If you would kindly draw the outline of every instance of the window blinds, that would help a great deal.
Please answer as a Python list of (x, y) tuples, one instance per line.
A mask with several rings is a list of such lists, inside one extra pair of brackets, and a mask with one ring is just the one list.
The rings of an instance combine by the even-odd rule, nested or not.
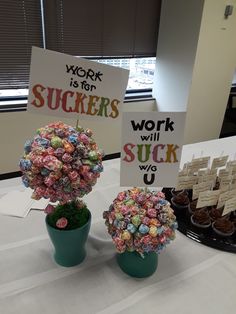
[(46, 41), (46, 48), (78, 56), (108, 57), (116, 56), (127, 57), (156, 56), (157, 39), (160, 13), (161, 0), (82, 0), (44, 0), (44, 10)]
[(25, 88), (28, 86), (31, 50), (32, 45), (42, 47), (42, 34), (40, 2), (39, 0), (1, 0), (0, 3), (0, 89), (6, 89)]

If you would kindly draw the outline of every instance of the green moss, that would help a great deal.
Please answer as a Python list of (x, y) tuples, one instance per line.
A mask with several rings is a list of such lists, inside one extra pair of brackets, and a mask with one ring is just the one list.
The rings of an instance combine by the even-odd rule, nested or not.
[[(84, 207), (78, 208), (76, 201), (72, 201), (65, 204), (56, 206), (54, 211), (50, 214), (48, 214), (47, 220), (48, 224), (54, 228), (61, 230), (68, 230), (75, 229), (79, 227), (81, 227), (86, 224), (89, 218), (89, 211), (85, 204), (84, 203)], [(66, 218), (68, 222), (67, 226), (63, 229), (59, 229), (56, 225), (56, 222), (62, 217)]]

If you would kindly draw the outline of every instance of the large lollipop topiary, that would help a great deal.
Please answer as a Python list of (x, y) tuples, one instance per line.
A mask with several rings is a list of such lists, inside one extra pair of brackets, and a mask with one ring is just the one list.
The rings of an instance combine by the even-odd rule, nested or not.
[(32, 198), (38, 200), (42, 198), (48, 199), (52, 202), (59, 202), (58, 206), (49, 205), (45, 210), (48, 215), (48, 221), (51, 226), (61, 229), (72, 229), (88, 219), (88, 210), (85, 204), (77, 201), (78, 196), (80, 198), (92, 191), (92, 187), (96, 184), (101, 172), (103, 171), (102, 160), (103, 155), (92, 137), (92, 132), (89, 128), (85, 130), (81, 127), (74, 127), (67, 125), (62, 122), (56, 122), (48, 125), (37, 130), (37, 134), (32, 140), (28, 140), (25, 144), (24, 150), (25, 150), (24, 156), (20, 160), (20, 168), (23, 174), (22, 179), (25, 186), (33, 189)]

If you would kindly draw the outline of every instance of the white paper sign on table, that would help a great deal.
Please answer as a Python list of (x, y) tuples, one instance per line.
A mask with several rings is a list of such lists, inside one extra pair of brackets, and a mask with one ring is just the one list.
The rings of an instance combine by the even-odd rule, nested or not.
[(224, 206), (226, 201), (232, 198), (236, 197), (236, 189), (235, 189), (233, 190), (232, 190), (222, 193), (219, 195), (219, 199), (217, 204), (217, 208), (220, 208)]
[(236, 210), (236, 197), (235, 197), (233, 198), (232, 198), (226, 201), (225, 204), (224, 209), (222, 214), (223, 216), (231, 212), (232, 211)]
[(122, 125), (122, 137), (121, 160), (121, 186), (145, 186), (156, 187), (160, 186), (171, 187), (176, 186), (182, 149), (186, 112), (127, 112), (123, 114)]
[(40, 209), (38, 210), (44, 209), (49, 202), (49, 200), (43, 199), (39, 200), (39, 201), (31, 199), (32, 191), (33, 190), (27, 189), (23, 190), (25, 191), (13, 191), (9, 192), (0, 198), (0, 214), (12, 216), (21, 217), (21, 218), (26, 217), (31, 209)]
[(219, 178), (224, 177), (226, 177), (232, 174), (232, 168), (227, 168), (229, 169), (226, 168), (224, 169), (220, 169), (218, 175)]
[(112, 121), (118, 120), (121, 116), (121, 106), (125, 95), (129, 74), (128, 70), (88, 60), (49, 50), (33, 47), (31, 60), (30, 75), (29, 93), (27, 110), (32, 113), (56, 116), (61, 116), (66, 118), (83, 119), (104, 119)]
[(193, 176), (180, 176), (178, 177), (178, 181), (175, 187), (177, 191), (178, 190), (187, 189), (192, 189), (193, 185), (195, 185), (198, 181), (198, 176), (194, 175), (196, 176), (191, 175)]
[(197, 184), (193, 185), (192, 191), (193, 189), (192, 198), (193, 200), (198, 198), (200, 192), (207, 191), (212, 189), (214, 183), (212, 182), (214, 181), (206, 181), (208, 182), (204, 182)]
[(199, 178), (198, 184), (199, 183), (211, 181), (215, 182), (213, 183), (215, 184), (217, 176), (216, 174), (207, 174), (209, 175), (201, 176)]
[(199, 208), (208, 206), (212, 206), (217, 204), (220, 192), (219, 190), (211, 191), (210, 190), (208, 191), (200, 192), (199, 195), (197, 204), (196, 208)]
[(200, 169), (205, 168), (207, 168), (210, 160), (210, 156), (205, 156), (207, 157), (203, 157), (192, 159), (193, 160), (189, 163), (188, 164), (188, 169), (189, 173), (194, 173)]
[(230, 185), (232, 181), (233, 178), (230, 174), (229, 176), (225, 176), (220, 178), (220, 185), (219, 189), (223, 190), (224, 189), (229, 189), (230, 187)]
[(217, 168), (225, 166), (229, 156), (227, 154), (226, 156), (222, 156), (220, 157), (214, 158), (212, 162), (211, 169)]

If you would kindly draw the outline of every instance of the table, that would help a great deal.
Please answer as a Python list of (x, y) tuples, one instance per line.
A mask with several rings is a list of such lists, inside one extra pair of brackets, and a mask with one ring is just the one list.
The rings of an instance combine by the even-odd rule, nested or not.
[[(24, 219), (5, 216), (0, 216), (0, 314), (7, 314), (110, 314), (117, 313), (124, 314), (159, 313), (170, 314), (175, 313), (190, 314), (231, 314), (235, 312), (236, 304), (236, 254), (222, 252), (202, 245), (187, 238), (178, 232), (175, 240), (159, 255), (159, 263), (157, 271), (153, 276), (145, 279), (136, 279), (128, 276), (120, 270), (115, 259), (115, 249), (107, 233), (102, 216), (102, 212), (107, 209), (119, 191), (125, 189), (119, 187), (119, 159), (105, 161), (105, 170), (94, 189), (85, 199), (92, 213), (92, 224), (87, 245), (87, 257), (81, 265), (69, 268), (65, 268), (56, 264), (53, 259), (53, 248), (47, 234), (44, 220), (46, 215), (39, 211), (33, 211)], [(235, 153), (236, 137), (223, 139), (184, 146), (181, 164), (192, 158), (192, 153), (198, 158), (203, 150), (203, 155), (219, 156), (221, 149), (233, 157)], [(0, 195), (14, 189), (22, 189), (20, 178), (0, 181)]]

